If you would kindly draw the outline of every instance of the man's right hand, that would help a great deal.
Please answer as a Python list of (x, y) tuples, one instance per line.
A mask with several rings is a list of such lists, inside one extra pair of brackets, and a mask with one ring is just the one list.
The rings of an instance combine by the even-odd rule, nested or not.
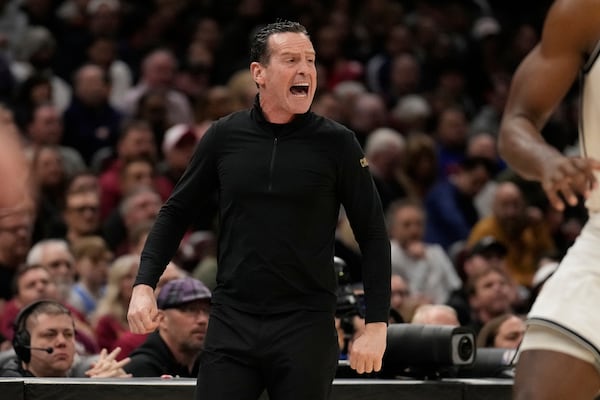
[(131, 332), (138, 334), (145, 334), (155, 331), (158, 327), (158, 312), (156, 300), (154, 295), (154, 291), (150, 286), (142, 284), (134, 286), (127, 316)]
[(556, 157), (552, 157), (547, 160), (541, 183), (551, 205), (561, 212), (565, 207), (565, 202), (571, 206), (575, 206), (578, 201), (577, 195), (580, 194), (587, 198), (589, 194), (598, 184), (593, 172), (600, 171), (600, 161), (591, 158), (571, 157), (567, 157), (560, 155)]

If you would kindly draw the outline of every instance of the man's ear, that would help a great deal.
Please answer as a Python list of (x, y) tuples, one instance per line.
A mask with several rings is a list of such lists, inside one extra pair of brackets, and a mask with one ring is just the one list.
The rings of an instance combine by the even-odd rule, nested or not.
[(256, 84), (260, 86), (264, 83), (264, 67), (258, 62), (252, 62), (250, 65), (250, 71), (253, 79), (256, 83)]
[(157, 320), (159, 324), (159, 325), (163, 323), (166, 317), (165, 313), (164, 311), (159, 309), (158, 311)]

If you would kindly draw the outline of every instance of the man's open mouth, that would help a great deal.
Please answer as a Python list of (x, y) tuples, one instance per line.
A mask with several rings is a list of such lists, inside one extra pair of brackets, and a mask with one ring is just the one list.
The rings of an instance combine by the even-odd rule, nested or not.
[(291, 93), (295, 96), (308, 96), (309, 86), (308, 84), (296, 84), (298, 85), (293, 85), (290, 89)]

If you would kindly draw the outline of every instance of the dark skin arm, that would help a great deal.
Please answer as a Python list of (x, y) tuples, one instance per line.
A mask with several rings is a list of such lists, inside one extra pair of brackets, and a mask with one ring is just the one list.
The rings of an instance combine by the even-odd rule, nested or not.
[(540, 131), (554, 110), (574, 83), (585, 60), (585, 55), (590, 53), (600, 36), (600, 0), (558, 0), (550, 8), (545, 23), (541, 41), (523, 61), (514, 76), (500, 130), (499, 141), (500, 154), (513, 169), (525, 178), (540, 182), (551, 204), (560, 211), (566, 207), (560, 193), (569, 205), (576, 205), (578, 193), (587, 196), (597, 183), (592, 171), (600, 169), (600, 161), (582, 157), (566, 157), (544, 141)]

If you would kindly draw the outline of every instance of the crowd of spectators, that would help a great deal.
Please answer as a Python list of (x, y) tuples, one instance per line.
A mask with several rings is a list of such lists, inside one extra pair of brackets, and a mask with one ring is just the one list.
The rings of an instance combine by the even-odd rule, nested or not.
[[(393, 277), (390, 322), (430, 321), (435, 311), (482, 334), (482, 346), (516, 345), (522, 333), (521, 321), (537, 292), (578, 233), (586, 217), (580, 206), (559, 213), (550, 207), (538, 185), (524, 181), (508, 169), (495, 150), (499, 124), (514, 68), (539, 40), (540, 26), (550, 1), (529, 2), (481, 0), (243, 0), (212, 1), (170, 0), (0, 0), (0, 101), (2, 129), (17, 129), (31, 165), (36, 205), (0, 218), (0, 350), (10, 350), (18, 311), (41, 299), (55, 299), (67, 308), (47, 311), (74, 326), (75, 349), (80, 356), (100, 354), (101, 365), (112, 365), (118, 376), (128, 376), (124, 371), (152, 370), (136, 362), (129, 368), (119, 362), (149, 341), (128, 332), (126, 312), (142, 246), (156, 215), (184, 171), (196, 145), (212, 121), (253, 104), (257, 90), (249, 72), (249, 39), (256, 26), (280, 18), (297, 20), (307, 27), (316, 48), (319, 87), (311, 110), (349, 126), (362, 144), (386, 214), (392, 248)], [(217, 194), (206, 193), (209, 205), (195, 216), (190, 230), (156, 290), (170, 280), (191, 276), (202, 279), (207, 291), (215, 287)], [(563, 152), (577, 152), (577, 92), (573, 89), (542, 133)], [(360, 297), (360, 254), (342, 210), (336, 236), (336, 255), (345, 261), (347, 285)], [(352, 336), (361, 330), (360, 312), (338, 323), (342, 355), (351, 353)], [(179, 316), (166, 309), (161, 329), (172, 333)], [(204, 301), (180, 312), (207, 316)], [(194, 367), (194, 359), (176, 365), (189, 373)], [(154, 334), (154, 344), (168, 341)], [(449, 305), (442, 308), (428, 308), (423, 305)]]

